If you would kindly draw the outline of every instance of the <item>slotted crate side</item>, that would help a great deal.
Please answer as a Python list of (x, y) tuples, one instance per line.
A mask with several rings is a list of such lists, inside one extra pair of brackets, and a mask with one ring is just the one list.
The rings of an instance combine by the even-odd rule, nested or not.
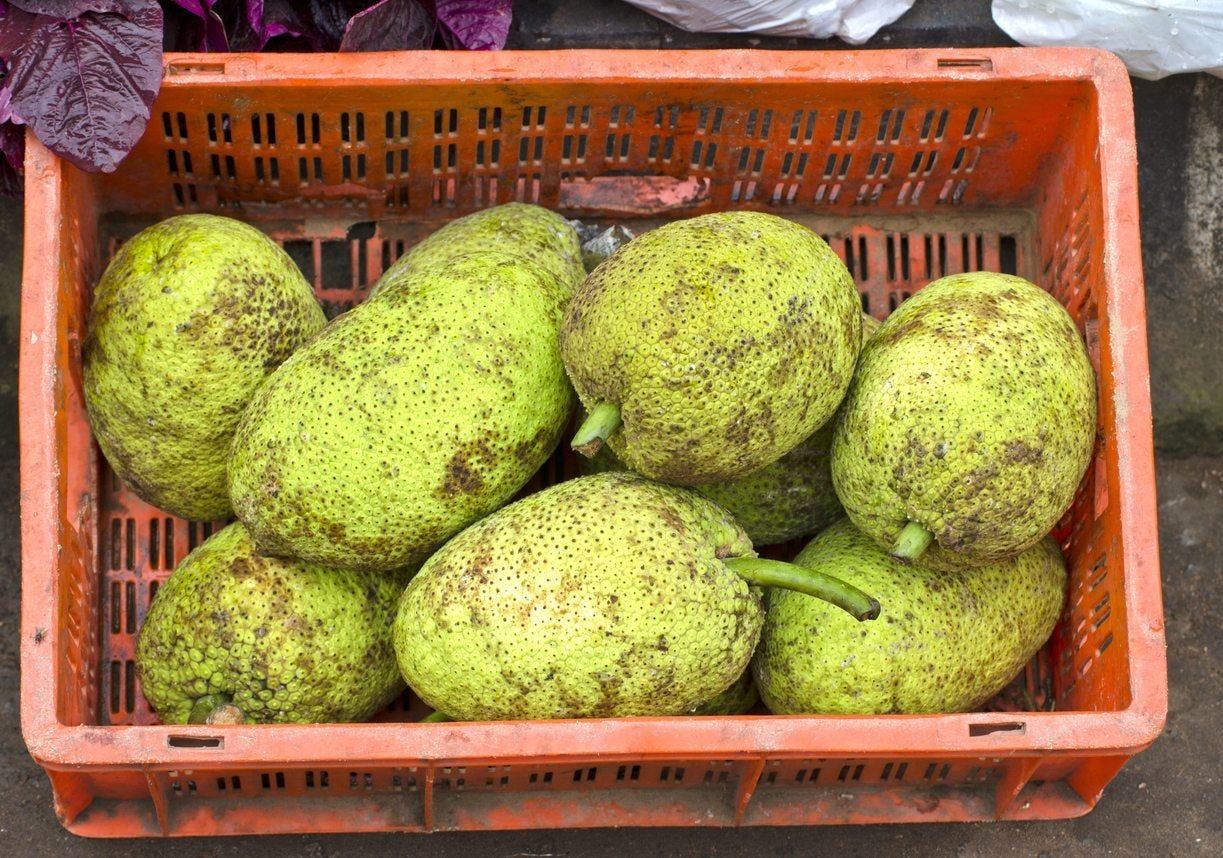
[(1065, 141), (1074, 150), (1060, 163), (1043, 190), (1037, 231), (1039, 270), (1035, 279), (1066, 307), (1084, 337), (1098, 381), (1098, 422), (1096, 450), (1072, 506), (1057, 529), (1071, 574), (1066, 608), (1051, 643), (1057, 709), (1121, 709), (1130, 703), (1127, 644), (1124, 632), (1125, 604), (1119, 540), (1120, 508), (1109, 499), (1109, 484), (1119, 485), (1115, 455), (1116, 412), (1103, 379), (1112, 376), (1108, 326), (1100, 311), (1104, 289), (1101, 239), (1102, 199), (1099, 190), (1099, 156), (1093, 117), (1085, 115), (1078, 120), (1089, 126)]
[(669, 206), (693, 212), (739, 207), (839, 213), (933, 211), (944, 205), (1018, 206), (1029, 201), (1035, 187), (1020, 177), (1040, 174), (1040, 154), (1083, 103), (1082, 88), (1056, 83), (1068, 104), (1059, 123), (1031, 122), (1038, 107), (1021, 83), (1004, 103), (951, 82), (888, 92), (863, 84), (707, 83), (661, 87), (630, 82), (609, 86), (528, 84), (494, 90), (440, 83), (356, 89), (340, 81), (323, 88), (284, 89), (257, 85), (242, 89), (165, 88), (149, 130), (122, 170), (150, 192), (134, 199), (127, 181), (103, 177), (108, 209), (135, 212), (244, 210), (251, 217), (328, 212), (377, 218), (398, 213), (440, 220), (512, 199), (578, 211), (620, 206), (630, 211)]
[[(912, 757), (898, 760), (844, 759), (631, 760), (488, 766), (480, 763), (361, 769), (341, 765), (319, 769), (185, 769), (129, 774), (91, 783), (90, 788), (100, 798), (83, 810), (74, 825), (83, 834), (100, 828), (102, 819), (121, 815), (129, 827), (109, 835), (155, 833), (182, 836), (205, 833), (359, 830), (490, 830), (507, 828), (775, 824), (838, 824), (889, 821), (960, 821), (971, 819), (1071, 816), (1086, 812), (1091, 805), (1060, 780), (1075, 771), (1075, 761), (1036, 757), (939, 759)], [(288, 814), (297, 806), (301, 819)]]

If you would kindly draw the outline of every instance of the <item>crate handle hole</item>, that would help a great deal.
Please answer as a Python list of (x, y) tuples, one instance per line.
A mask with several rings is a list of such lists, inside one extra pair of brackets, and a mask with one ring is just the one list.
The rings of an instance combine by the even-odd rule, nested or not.
[(998, 723), (978, 723), (969, 725), (969, 737), (979, 737), (1001, 732), (1017, 732), (1021, 734), (1026, 733), (1026, 724), (1023, 722), (1002, 722)]
[(224, 739), (220, 736), (200, 736), (170, 735), (167, 739), (167, 746), (175, 748), (198, 749), (224, 749)]
[(171, 61), (167, 66), (167, 75), (200, 74), (209, 74), (224, 75), (226, 71), (226, 62), (197, 62)]
[(992, 59), (986, 58), (941, 58), (937, 60), (937, 67), (940, 69), (951, 68), (949, 69), (962, 68), (976, 68), (988, 71), (993, 71), (993, 65)]

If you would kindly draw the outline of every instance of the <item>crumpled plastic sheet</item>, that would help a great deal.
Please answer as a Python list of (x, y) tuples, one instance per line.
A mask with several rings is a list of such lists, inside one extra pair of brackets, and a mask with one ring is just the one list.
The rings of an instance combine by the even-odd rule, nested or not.
[(598, 225), (589, 225), (579, 221), (569, 221), (579, 233), (584, 266), (587, 272), (591, 271), (601, 262), (635, 237), (633, 232), (619, 223), (601, 230)]
[(914, 5), (915, 0), (776, 0), (749, 2), (729, 0), (626, 0), (632, 4), (684, 30), (692, 32), (751, 33), (793, 37), (826, 38), (836, 36), (852, 44), (860, 44), (868, 40), (882, 27), (896, 20)]
[(992, 0), (992, 15), (999, 27), (1021, 44), (1032, 46), (1083, 46), (1104, 48), (1118, 55), (1133, 75), (1152, 80), (1178, 73), (1204, 71), (1223, 78), (1223, 0)]

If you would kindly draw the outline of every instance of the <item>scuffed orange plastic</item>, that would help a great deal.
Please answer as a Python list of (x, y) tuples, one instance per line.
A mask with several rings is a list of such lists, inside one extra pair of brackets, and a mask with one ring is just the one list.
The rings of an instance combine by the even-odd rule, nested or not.
[[(1056, 818), (1086, 813), (1125, 761), (1156, 738), (1166, 715), (1166, 684), (1132, 110), (1126, 70), (1105, 52), (1061, 49), (977, 51), (408, 53), (351, 55), (167, 55), (165, 82), (143, 141), (115, 174), (84, 175), (28, 139), (20, 378), (22, 527), (22, 725), (30, 751), (52, 780), (57, 812), (70, 831), (101, 837), (292, 832), (849, 823)], [(332, 312), (359, 301), (384, 267), (430, 229), (467, 211), (518, 198), (593, 221), (639, 224), (731, 207), (776, 211), (823, 232), (853, 272), (868, 310), (881, 317), (930, 279), (964, 269), (1014, 270), (1050, 290), (1078, 320), (1099, 373), (1099, 448), (1072, 509), (1058, 530), (1071, 568), (1069, 604), (1051, 643), (987, 712), (936, 716), (659, 718), (536, 723), (416, 724), (427, 709), (409, 696), (372, 724), (214, 727), (158, 725), (140, 695), (132, 663), (135, 636), (155, 587), (213, 525), (180, 521), (141, 502), (115, 480), (93, 445), (81, 397), (80, 350), (92, 285), (120, 240), (174, 212), (204, 210), (237, 216), (267, 230), (295, 256)], [(558, 454), (532, 487), (562, 479), (574, 464)]]

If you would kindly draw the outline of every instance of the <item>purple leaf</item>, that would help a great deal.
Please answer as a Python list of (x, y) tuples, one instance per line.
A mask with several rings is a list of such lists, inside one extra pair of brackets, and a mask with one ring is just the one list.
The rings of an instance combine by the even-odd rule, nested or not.
[(172, 0), (173, 3), (184, 10), (201, 19), (206, 18), (216, 0)]
[(508, 36), (512, 15), (512, 0), (436, 0), (436, 15), (444, 36), (450, 47), (478, 50), (498, 50), (504, 47)]
[(204, 18), (204, 34), (203, 47), (205, 51), (216, 52), (227, 52), (229, 48), (229, 41), (224, 23), (218, 13), (210, 10)]
[(348, 20), (339, 48), (340, 51), (383, 51), (426, 48), (431, 44), (434, 30), (433, 19), (417, 0), (382, 0)]
[(10, 9), (6, 23), (22, 33), (15, 46), (0, 44), (0, 51), (9, 47), (10, 74), (5, 83), (11, 92), (11, 112), (28, 124), (41, 141), (57, 154), (85, 170), (111, 172), (141, 137), (162, 78), (162, 12), (154, 1), (124, 3), (130, 8), (130, 17), (112, 13), (87, 12), (74, 21), (62, 22), (57, 19)]
[(283, 35), (300, 37), (315, 51), (334, 51), (338, 49), (349, 17), (364, 8), (369, 3), (338, 0), (250, 0), (248, 7), (248, 19), (254, 27), (254, 11), (257, 6), (261, 7), (262, 49), (270, 39)]
[(65, 21), (73, 20), (88, 12), (113, 13), (129, 17), (138, 12), (141, 7), (147, 5), (136, 0), (9, 0), (9, 5), (33, 14), (53, 17)]
[(11, 196), (19, 194), (22, 188), (21, 174), (23, 169), (25, 130), (23, 126), (10, 122), (4, 122), (0, 127), (0, 149), (4, 153), (0, 159), (0, 194)]

